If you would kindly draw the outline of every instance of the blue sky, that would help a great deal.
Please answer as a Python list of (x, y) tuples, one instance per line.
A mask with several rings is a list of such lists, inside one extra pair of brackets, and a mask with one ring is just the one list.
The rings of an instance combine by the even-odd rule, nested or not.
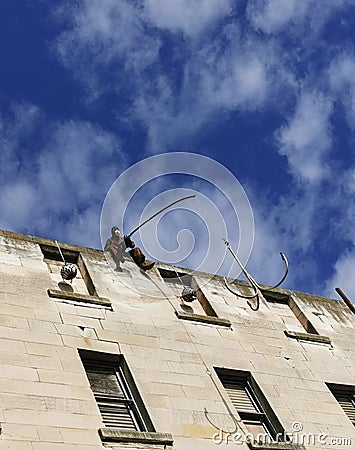
[(123, 171), (143, 158), (165, 152), (193, 152), (213, 158), (229, 169), (241, 183), (250, 200), (255, 219), (255, 242), (248, 267), (259, 282), (272, 283), (282, 271), (278, 251), (285, 251), (290, 261), (290, 276), (283, 286), (308, 292), (336, 297), (334, 287), (339, 286), (355, 300), (355, 232), (355, 163), (353, 146), (355, 125), (355, 0), (112, 0), (52, 1), (1, 0), (0, 5), (0, 142), (0, 228), (96, 247), (100, 246), (99, 224), (101, 208), (109, 187)]

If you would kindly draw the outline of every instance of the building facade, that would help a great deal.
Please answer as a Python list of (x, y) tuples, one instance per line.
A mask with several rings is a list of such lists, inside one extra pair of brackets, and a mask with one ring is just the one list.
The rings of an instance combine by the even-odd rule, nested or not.
[[(0, 235), (0, 420), (1, 424), (0, 449), (23, 450), (171, 449), (180, 450), (209, 450), (221, 448), (298, 449), (355, 449), (355, 315), (344, 302), (284, 289), (274, 289), (261, 299), (259, 309), (255, 312), (244, 299), (227, 290), (222, 278), (157, 263), (152, 270), (143, 273), (128, 256), (119, 272), (114, 272), (102, 251), (60, 243), (59, 248), (54, 241), (2, 231)], [(63, 282), (61, 275), (63, 264), (60, 251), (67, 263), (75, 264), (79, 272), (72, 282)], [(251, 292), (246, 282), (236, 280), (232, 285), (235, 292), (248, 296)], [(183, 291), (197, 298), (186, 297), (185, 303), (181, 298)]]

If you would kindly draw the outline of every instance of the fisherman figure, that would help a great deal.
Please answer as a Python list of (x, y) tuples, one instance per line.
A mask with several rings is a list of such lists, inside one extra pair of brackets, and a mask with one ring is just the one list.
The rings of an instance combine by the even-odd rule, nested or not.
[(131, 240), (129, 236), (124, 236), (124, 240), (126, 248), (130, 248), (129, 253), (136, 264), (144, 271), (150, 270), (154, 265), (155, 264), (154, 262), (148, 263), (146, 262), (146, 258), (140, 248), (135, 246), (135, 243)]
[(126, 247), (125, 245), (124, 238), (121, 236), (120, 229), (115, 226), (111, 228), (111, 237), (107, 239), (104, 249), (104, 251), (110, 253), (116, 265), (115, 271), (123, 272), (120, 264), (124, 262), (124, 255)]
[(129, 236), (122, 237), (119, 227), (114, 226), (111, 230), (111, 237), (107, 239), (104, 249), (104, 251), (108, 251), (111, 255), (116, 264), (115, 270), (122, 273), (122, 269), (120, 264), (124, 262), (124, 256), (126, 248), (130, 248), (129, 253), (134, 261), (141, 269), (145, 271), (150, 269), (154, 266), (155, 262), (149, 263), (145, 263), (145, 256), (139, 247), (135, 247), (135, 243), (131, 240)]

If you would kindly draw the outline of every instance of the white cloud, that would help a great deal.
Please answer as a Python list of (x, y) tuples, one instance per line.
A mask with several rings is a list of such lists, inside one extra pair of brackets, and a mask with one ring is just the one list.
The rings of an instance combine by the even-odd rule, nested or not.
[(321, 93), (313, 92), (303, 92), (301, 96), (295, 112), (293, 116), (289, 121), (288, 125), (284, 126), (278, 131), (277, 136), (280, 154), (287, 157), (289, 166), (292, 173), (296, 178), (311, 182), (319, 182), (326, 176), (328, 171), (326, 163), (326, 155), (332, 144), (329, 119), (332, 109), (332, 101)]
[(331, 278), (327, 282), (325, 291), (325, 295), (334, 298), (338, 298), (338, 296), (334, 291), (335, 287), (340, 287), (349, 298), (355, 303), (355, 279), (354, 275), (355, 259), (355, 252), (353, 249), (352, 251), (348, 251), (341, 255), (337, 261), (334, 266), (334, 272)]
[[(258, 283), (263, 284), (274, 285), (279, 282), (285, 271), (285, 266), (283, 261), (280, 256), (280, 252), (284, 253), (289, 257), (288, 251), (289, 246), (285, 247), (285, 236), (280, 232), (280, 228), (275, 222), (270, 214), (266, 217), (264, 209), (254, 203), (253, 211), (255, 219), (255, 236), (253, 248), (248, 266), (247, 268)], [(293, 266), (288, 276), (287, 281), (283, 283), (282, 287), (292, 286), (292, 282), (295, 277), (295, 269)]]
[(276, 34), (287, 30), (287, 36), (299, 36), (308, 41), (318, 36), (329, 18), (330, 17), (343, 8), (354, 5), (354, 0), (322, 0), (321, 2), (317, 0), (249, 0), (247, 7), (247, 16), (254, 28), (267, 34)]
[[(43, 115), (38, 107), (34, 105), (23, 103), (14, 103), (9, 106), (9, 110), (0, 117), (0, 141), (1, 145), (0, 160), (0, 172), (3, 179), (10, 177), (17, 178), (20, 167), (22, 171), (28, 170), (32, 163), (30, 151), (32, 135), (33, 130), (40, 126), (40, 121), (44, 119)], [(24, 150), (21, 156), (20, 149)]]
[(201, 98), (205, 98), (211, 107), (232, 110), (238, 108), (238, 106), (252, 109), (258, 105), (262, 105), (266, 97), (268, 85), (266, 66), (262, 60), (257, 58), (252, 54), (240, 54), (228, 55), (216, 60), (212, 70), (206, 70), (202, 73), (202, 77), (200, 89)]
[(332, 268), (333, 272), (327, 281), (323, 291), (323, 295), (330, 296), (338, 298), (334, 291), (335, 287), (341, 287), (353, 302), (355, 302), (355, 278), (353, 274), (354, 270), (355, 258), (355, 201), (354, 197), (355, 191), (355, 166), (353, 165), (347, 170), (342, 172), (342, 176), (332, 180), (331, 191), (327, 193), (326, 199), (324, 202), (326, 207), (336, 208), (336, 211), (329, 221), (330, 230), (332, 237), (336, 236), (337, 240), (336, 244), (338, 248), (337, 258)]
[[(129, 71), (138, 76), (143, 71), (157, 60), (160, 44), (159, 39), (145, 32), (141, 10), (131, 3), (125, 0), (85, 0), (80, 3), (67, 2), (61, 7), (56, 16), (71, 26), (67, 30), (61, 33), (54, 46), (56, 53), (64, 65), (73, 71), (74, 77), (78, 78), (86, 89), (87, 96), (86, 101), (91, 101), (110, 90), (127, 88), (127, 86), (119, 87), (122, 81), (122, 73)], [(125, 78), (126, 83), (135, 83), (135, 77)], [(108, 77), (103, 83), (102, 77)]]
[(318, 189), (294, 189), (290, 193), (280, 197), (276, 200), (267, 190), (261, 191), (259, 187), (254, 184), (246, 187), (251, 203), (255, 220), (255, 240), (248, 267), (250, 271), (260, 283), (271, 285), (279, 281), (284, 272), (284, 263), (280, 256), (280, 252), (285, 253), (290, 263), (289, 275), (282, 286), (293, 289), (299, 289), (300, 283), (304, 284), (306, 279), (315, 275), (317, 268), (313, 260), (314, 240), (319, 228), (318, 215), (323, 206)]
[(347, 173), (345, 173), (343, 178), (344, 182), (344, 186), (346, 190), (350, 195), (354, 195), (355, 193), (355, 167), (348, 169)]
[(306, 12), (309, 1), (305, 0), (253, 0), (248, 2), (247, 11), (248, 16), (251, 22), (256, 29), (259, 29), (267, 33), (273, 33), (279, 31), (287, 25), (289, 21), (293, 21), (302, 16)]
[(214, 126), (214, 122), (218, 123), (225, 112), (240, 111), (253, 111), (262, 109), (273, 99), (274, 82), (278, 69), (275, 56), (270, 48), (267, 52), (257, 47), (253, 48), (253, 42), (241, 42), (237, 40), (232, 42), (224, 52), (220, 53), (213, 43), (198, 50), (190, 60), (186, 61), (180, 89), (177, 91), (167, 76), (161, 75), (155, 83), (155, 89), (151, 87), (151, 80), (143, 81), (132, 110), (133, 117), (140, 120), (147, 127), (149, 140), (148, 145), (149, 151), (153, 152), (166, 151), (175, 147), (181, 138), (186, 141), (195, 133), (199, 132), (206, 125)]
[(329, 71), (329, 78), (330, 86), (335, 94), (339, 97), (345, 108), (349, 126), (353, 129), (355, 128), (355, 59), (354, 55), (340, 55), (331, 65)]
[[(56, 124), (52, 136), (47, 144), (48, 148), (43, 151), (39, 157), (40, 171), (40, 181), (44, 186), (48, 185), (47, 196), (52, 200), (52, 194), (58, 197), (53, 199), (57, 202), (61, 201), (63, 208), (66, 201), (70, 204), (70, 194), (82, 205), (95, 199), (102, 190), (96, 190), (96, 184), (100, 187), (104, 184), (108, 187), (105, 177), (117, 172), (117, 168), (107, 166), (108, 161), (116, 153), (118, 157), (116, 162), (121, 163), (120, 145), (112, 135), (89, 123), (68, 121)], [(51, 181), (57, 177), (57, 189), (50, 189)], [(63, 192), (68, 192), (68, 198), (63, 197)], [(69, 187), (75, 187), (75, 191), (69, 192)], [(59, 183), (63, 184), (60, 188)]]
[(166, 28), (172, 30), (180, 30), (188, 35), (196, 35), (213, 23), (223, 17), (231, 10), (232, 4), (232, 0), (225, 0), (222, 2), (218, 0), (145, 0), (146, 10), (148, 18), (157, 26), (161, 28)]
[(1, 204), (0, 209), (2, 217), (1, 220), (1, 228), (6, 229), (13, 229), (17, 230), (30, 225), (31, 218), (35, 213), (38, 206), (38, 193), (35, 187), (31, 185), (28, 181), (17, 180), (15, 179), (12, 184), (11, 182), (1, 186), (0, 201)]
[[(6, 151), (2, 155), (0, 190), (0, 228), (35, 233), (64, 240), (74, 237), (73, 243), (99, 246), (99, 229), (100, 209), (109, 186), (122, 169), (123, 161), (119, 143), (113, 135), (90, 123), (69, 121), (43, 124), (34, 118), (41, 115), (39, 109), (31, 105), (22, 104), (13, 108), (1, 123), (0, 139)], [(35, 142), (41, 143), (41, 148), (27, 150), (28, 141), (36, 134), (42, 134), (42, 138)]]
[[(114, 0), (86, 0), (78, 4), (69, 2), (61, 10), (68, 29), (59, 36), (56, 49), (62, 61), (90, 92), (89, 99), (96, 99), (108, 92), (115, 94), (123, 90), (130, 99), (130, 109), (122, 114), (121, 104), (116, 113), (120, 121), (132, 124), (139, 123), (146, 128), (149, 139), (148, 147), (150, 152), (166, 151), (175, 148), (182, 136), (186, 140), (204, 126), (218, 121), (226, 111), (253, 111), (277, 105), (282, 111), (282, 103), (296, 94), (301, 82), (293, 64), (307, 64), (297, 52), (299, 48), (304, 48), (306, 56), (315, 46), (309, 44), (309, 35), (321, 30), (330, 13), (352, 3), (348, 0), (318, 2), (305, 0), (256, 0), (248, 2), (247, 15), (254, 27), (244, 28), (236, 15), (227, 16), (232, 7), (232, 1), (202, 0), (146, 0), (142, 3)], [(303, 82), (310, 91), (301, 95), (296, 113), (289, 126), (282, 129), (279, 135), (282, 154), (287, 155), (292, 172), (303, 180), (319, 181), (327, 173), (322, 160), (330, 144), (328, 117), (331, 111), (330, 100), (322, 93), (323, 87), (309, 74)], [(181, 38), (179, 45), (171, 45), (168, 58), (179, 70), (172, 75), (168, 61), (164, 61), (163, 34), (151, 26), (183, 31), (189, 38)], [(261, 37), (254, 29), (274, 33), (290, 28), (297, 33), (297, 49), (283, 47), (283, 35)], [(218, 34), (211, 33), (202, 40), (198, 35), (205, 28), (214, 25), (218, 22), (220, 27)], [(344, 83), (350, 82), (346, 74)]]
[[(74, 74), (86, 88), (89, 95), (87, 100), (98, 99), (107, 91), (118, 95), (122, 89), (130, 98), (130, 108), (122, 119), (121, 104), (117, 113), (119, 121), (133, 124), (138, 122), (146, 128), (149, 136), (149, 152), (168, 151), (183, 136), (187, 139), (208, 123), (212, 123), (222, 113), (238, 110), (257, 110), (274, 101), (273, 89), (288, 84), (278, 48), (273, 43), (261, 41), (251, 34), (241, 35), (240, 27), (236, 17), (223, 26), (218, 34), (201, 39), (198, 34), (207, 27), (211, 27), (226, 15), (231, 7), (232, 1), (220, 2), (216, 0), (174, 1), (147, 0), (145, 8), (123, 1), (108, 0), (103, 8), (98, 0), (81, 2), (80, 6), (69, 6), (64, 15), (70, 28), (59, 36), (56, 46), (60, 59)], [(173, 47), (168, 57), (177, 63), (178, 71), (172, 75), (168, 62), (164, 60), (163, 35), (156, 30), (152, 31), (152, 26), (180, 30), (190, 36), (181, 39), (181, 45)]]

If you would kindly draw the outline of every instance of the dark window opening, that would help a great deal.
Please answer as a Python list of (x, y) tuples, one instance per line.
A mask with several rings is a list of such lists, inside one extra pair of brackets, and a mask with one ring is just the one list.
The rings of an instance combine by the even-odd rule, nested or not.
[(263, 293), (265, 300), (277, 310), (278, 314), (284, 322), (287, 328), (289, 328), (293, 331), (300, 331), (305, 332), (312, 334), (319, 334), (312, 324), (298, 306), (292, 298), (287, 295), (274, 292), (272, 293)]
[(181, 272), (159, 268), (158, 270), (165, 283), (169, 286), (175, 295), (180, 298), (184, 288), (188, 288), (192, 289), (196, 296), (196, 300), (192, 302), (185, 305), (183, 309), (187, 312), (191, 312), (197, 314), (204, 314), (208, 316), (217, 317), (217, 315), (215, 311), (209, 302), (200, 288), (198, 284), (192, 275)]
[(355, 426), (355, 386), (348, 385), (326, 384), (339, 404), (354, 426)]

